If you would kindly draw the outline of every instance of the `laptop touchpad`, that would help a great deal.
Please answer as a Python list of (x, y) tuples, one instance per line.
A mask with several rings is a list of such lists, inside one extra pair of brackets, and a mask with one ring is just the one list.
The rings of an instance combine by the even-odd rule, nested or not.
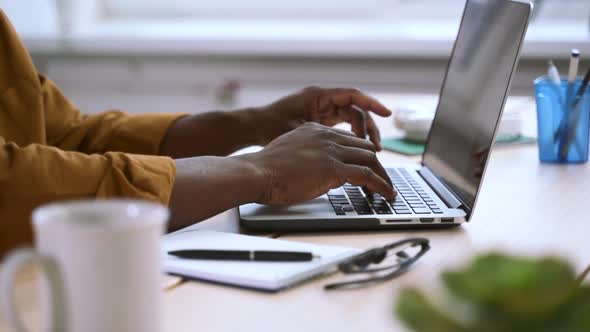
[[(248, 209), (247, 215), (255, 215), (259, 217), (270, 215), (274, 217), (283, 216), (305, 216), (309, 217), (321, 215), (327, 215), (334, 216), (334, 211), (326, 194), (317, 198), (300, 204), (285, 206), (273, 206), (256, 204), (252, 206), (252, 210)], [(242, 213), (245, 217), (244, 213)]]

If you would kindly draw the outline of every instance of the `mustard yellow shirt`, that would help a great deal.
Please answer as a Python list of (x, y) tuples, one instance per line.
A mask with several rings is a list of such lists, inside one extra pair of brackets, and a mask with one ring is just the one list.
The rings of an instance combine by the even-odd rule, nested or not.
[(110, 111), (94, 115), (84, 115), (67, 99), (53, 82), (37, 72), (30, 56), (4, 13), (0, 9), (0, 257), (11, 247), (32, 242), (31, 211), (36, 207), (47, 202), (88, 197), (122, 197), (146, 199), (167, 204), (175, 178), (175, 168), (172, 158), (157, 156), (161, 141), (171, 123), (182, 115), (176, 114), (130, 115), (119, 111)]

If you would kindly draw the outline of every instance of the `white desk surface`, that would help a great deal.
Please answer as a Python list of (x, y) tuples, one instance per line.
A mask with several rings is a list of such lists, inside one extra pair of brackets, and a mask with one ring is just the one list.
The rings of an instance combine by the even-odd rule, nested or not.
[[(331, 244), (368, 248), (411, 236), (423, 236), (431, 239), (431, 249), (410, 272), (395, 280), (362, 290), (327, 292), (322, 289), (322, 284), (339, 279), (338, 274), (318, 279), (281, 293), (269, 294), (198, 282), (186, 282), (166, 291), (164, 298), (164, 331), (292, 331), (405, 331), (402, 323), (395, 318), (393, 308), (400, 288), (409, 285), (423, 288), (433, 295), (440, 291), (438, 277), (441, 271), (466, 262), (478, 253), (490, 250), (499, 250), (515, 254), (533, 255), (552, 254), (562, 255), (572, 261), (580, 271), (590, 264), (590, 219), (585, 209), (590, 193), (590, 164), (562, 166), (539, 164), (537, 146), (529, 145), (497, 147), (493, 149), (483, 187), (471, 222), (453, 230), (426, 231), (349, 232), (301, 234), (280, 234), (280, 238), (314, 243)], [(31, 273), (24, 271), (16, 291), (24, 309), (24, 317), (34, 320), (37, 315), (34, 305), (34, 293)], [(238, 232), (236, 214), (230, 212), (198, 225), (203, 228)], [(391, 107), (414, 104), (435, 105), (433, 96), (390, 96), (377, 96)], [(534, 104), (531, 99), (512, 100), (522, 107), (526, 118), (525, 133), (535, 134)], [(380, 157), (385, 164), (399, 162), (417, 162), (418, 158), (409, 158), (389, 152), (381, 152)], [(385, 137), (395, 134), (391, 120), (387, 119), (378, 121)], [(0, 330), (6, 326), (0, 321)]]

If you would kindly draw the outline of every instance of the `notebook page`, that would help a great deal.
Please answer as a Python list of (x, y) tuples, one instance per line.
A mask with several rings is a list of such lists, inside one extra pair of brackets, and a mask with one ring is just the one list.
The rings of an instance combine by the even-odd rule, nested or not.
[[(337, 263), (360, 252), (358, 249), (345, 247), (317, 245), (259, 237), (210, 231), (199, 231), (195, 230), (164, 235), (162, 248), (163, 266), (165, 271), (190, 277), (235, 285), (268, 290), (278, 290), (325, 272), (333, 270)], [(308, 262), (267, 262), (195, 260), (178, 258), (165, 254), (169, 251), (187, 249), (236, 250), (308, 251), (321, 257)]]

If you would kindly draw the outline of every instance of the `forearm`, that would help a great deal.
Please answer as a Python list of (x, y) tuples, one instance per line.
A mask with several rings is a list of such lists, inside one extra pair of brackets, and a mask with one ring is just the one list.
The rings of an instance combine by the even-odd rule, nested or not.
[(169, 156), (173, 158), (184, 158), (209, 155), (216, 156), (226, 156), (242, 148), (254, 145), (263, 145), (276, 136), (273, 124), (276, 120), (263, 108), (250, 108), (236, 111), (217, 111), (183, 117), (171, 125), (160, 146), (160, 154)]
[(195, 223), (234, 207), (247, 203), (257, 201), (263, 191), (263, 174), (242, 156), (228, 157), (200, 157), (180, 159), (175, 160), (176, 166), (176, 179), (172, 192), (169, 205), (171, 212), (170, 229), (175, 230)]

